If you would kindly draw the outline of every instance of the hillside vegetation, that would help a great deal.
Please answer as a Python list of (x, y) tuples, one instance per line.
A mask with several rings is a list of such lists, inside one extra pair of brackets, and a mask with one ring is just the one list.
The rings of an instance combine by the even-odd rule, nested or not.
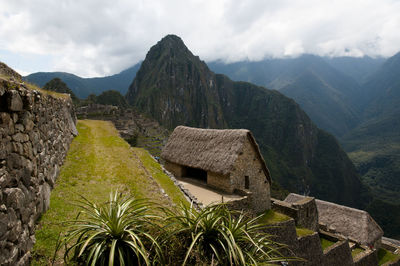
[[(186, 201), (182, 193), (162, 171), (160, 166), (145, 150), (137, 148), (131, 148), (128, 143), (119, 137), (117, 132), (111, 122), (87, 120), (80, 120), (77, 125), (79, 134), (73, 141), (64, 164), (62, 168), (54, 189), (51, 194), (51, 201), (49, 210), (41, 218), (36, 235), (37, 242), (34, 247), (34, 264), (41, 265), (48, 264), (53, 254), (59, 234), (65, 229), (62, 222), (74, 219), (78, 211), (72, 201), (80, 199), (80, 194), (92, 201), (103, 202), (107, 200), (111, 191), (125, 192), (143, 198), (149, 198), (165, 205), (178, 204)], [(168, 193), (168, 198), (164, 195), (161, 189)]]
[(45, 84), (43, 87), (44, 90), (57, 92), (60, 93), (64, 93), (69, 94), (74, 104), (76, 104), (80, 101), (79, 100), (69, 87), (59, 78), (54, 78)]

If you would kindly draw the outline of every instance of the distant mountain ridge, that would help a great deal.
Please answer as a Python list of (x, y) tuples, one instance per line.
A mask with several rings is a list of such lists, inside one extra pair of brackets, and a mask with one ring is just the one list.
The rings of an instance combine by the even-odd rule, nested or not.
[(302, 57), (284, 60), (274, 59), (257, 62), (240, 62), (226, 65), (219, 63), (214, 63), (215, 68), (238, 78), (249, 80), (253, 79), (264, 84), (275, 88), (286, 95), (296, 100), (319, 127), (323, 128), (339, 137), (341, 143), (356, 165), (364, 183), (372, 190), (374, 200), (368, 208), (378, 221), (385, 226), (385, 232), (400, 238), (400, 219), (399, 212), (394, 212), (391, 217), (384, 216), (377, 206), (382, 206), (386, 204), (388, 209), (400, 210), (400, 71), (400, 52), (388, 59), (363, 57), (364, 58), (319, 58), (310, 63)]
[(370, 77), (364, 85), (365, 93), (364, 97), (359, 97), (363, 101), (362, 112), (362, 122), (356, 127), (345, 135), (343, 139), (344, 147), (349, 151), (352, 158), (356, 163), (366, 183), (368, 183), (375, 192), (375, 195), (381, 199), (400, 204), (400, 166), (400, 52), (394, 56), (388, 59), (376, 73)]
[(251, 130), (255, 136), (274, 178), (287, 189), (303, 193), (309, 193), (320, 198), (359, 207), (366, 203), (363, 197), (367, 194), (352, 164), (333, 136), (317, 128), (295, 102), (276, 91), (270, 90), (245, 82), (234, 82), (224, 75), (214, 74), (204, 62), (190, 52), (178, 36), (168, 35), (151, 48), (127, 93), (127, 101), (139, 110), (151, 116), (170, 129), (182, 124), (199, 127), (222, 128), (246, 128)]
[[(252, 82), (265, 87), (278, 90), (287, 96), (293, 98), (306, 112), (315, 123), (321, 128), (326, 130), (339, 138), (359, 124), (361, 104), (353, 100), (358, 97), (362, 89), (360, 85), (356, 80), (360, 80), (369, 74), (378, 67), (382, 60), (369, 58), (326, 58), (308, 54), (295, 58), (271, 59), (267, 59), (257, 62), (239, 62), (231, 64), (224, 64), (220, 62), (214, 62), (210, 63), (211, 69), (224, 73), (236, 80), (242, 80)], [(347, 72), (343, 72), (335, 67), (347, 64), (353, 66)], [(369, 66), (365, 66), (364, 61), (371, 63)]]
[(91, 94), (95, 94), (97, 95), (105, 91), (110, 90), (114, 90), (118, 91), (122, 94), (126, 94), (128, 88), (136, 74), (136, 73), (140, 66), (140, 63), (139, 63), (117, 74), (110, 76), (105, 77), (87, 78), (82, 78), (73, 74), (68, 73), (64, 72), (39, 72), (28, 75), (24, 79), (41, 87), (43, 87), (46, 83), (55, 78), (59, 78), (66, 83), (69, 88), (74, 92), (77, 97), (82, 99), (86, 97)]

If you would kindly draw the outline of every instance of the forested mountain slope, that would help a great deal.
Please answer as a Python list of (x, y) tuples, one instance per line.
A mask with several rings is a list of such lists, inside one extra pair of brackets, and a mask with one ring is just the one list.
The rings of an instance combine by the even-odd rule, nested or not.
[(151, 48), (127, 93), (128, 102), (143, 112), (153, 117), (163, 125), (171, 129), (180, 124), (208, 128), (247, 128), (253, 132), (275, 180), (291, 191), (310, 194), (319, 198), (354, 206), (361, 207), (366, 204), (366, 192), (353, 165), (333, 136), (317, 128), (301, 108), (292, 100), (277, 92), (245, 82), (234, 82), (224, 75), (217, 75), (210, 71), (206, 64), (190, 52), (178, 36), (168, 35)]

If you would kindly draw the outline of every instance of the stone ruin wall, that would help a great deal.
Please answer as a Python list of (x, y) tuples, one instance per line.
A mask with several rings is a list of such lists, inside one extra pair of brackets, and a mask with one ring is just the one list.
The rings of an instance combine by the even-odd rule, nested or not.
[[(303, 266), (317, 266), (322, 265), (343, 266), (347, 265), (364, 266), (373, 266), (378, 265), (377, 250), (367, 250), (359, 254), (353, 258), (351, 252), (348, 239), (342, 237), (338, 235), (324, 231), (319, 228), (314, 229), (318, 218), (317, 210), (314, 198), (305, 198), (307, 199), (295, 204), (291, 204), (287, 202), (273, 199), (272, 209), (291, 217), (289, 220), (275, 224), (265, 231), (272, 236), (272, 240), (287, 245), (288, 250), (283, 249), (281, 252), (287, 256), (296, 256), (304, 259), (307, 261), (289, 262), (288, 265)], [(336, 243), (322, 251), (319, 235), (322, 235)], [(314, 233), (303, 236), (297, 236), (296, 230), (296, 226), (311, 229)], [(392, 265), (400, 265), (399, 262), (386, 263), (385, 266)], [(317, 219), (314, 221), (311, 219)]]
[(73, 136), (77, 134), (75, 125), (76, 119), (71, 99), (66, 95), (54, 96), (27, 88), (24, 84), (18, 81), (8, 81), (0, 78), (0, 265), (28, 265), (31, 256), (30, 251), (35, 242), (35, 221), (49, 208), (50, 200), (50, 192), (53, 187)]

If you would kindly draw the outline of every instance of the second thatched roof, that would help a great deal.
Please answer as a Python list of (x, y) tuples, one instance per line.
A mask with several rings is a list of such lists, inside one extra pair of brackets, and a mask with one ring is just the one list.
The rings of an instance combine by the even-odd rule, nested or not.
[(205, 170), (226, 175), (231, 172), (238, 157), (243, 151), (244, 145), (246, 141), (250, 141), (262, 165), (263, 170), (270, 184), (271, 182), (269, 171), (261, 154), (258, 146), (253, 136), (249, 130), (243, 129), (226, 129), (222, 130), (216, 129), (202, 129), (183, 126), (179, 126), (175, 128), (162, 152), (161, 157), (166, 160), (174, 163), (186, 166)]
[[(328, 226), (344, 236), (357, 241), (365, 245), (371, 245), (382, 237), (384, 232), (369, 214), (368, 212), (329, 202), (317, 199), (316, 202), (319, 222)], [(285, 200), (286, 202), (293, 203), (305, 198), (305, 196), (292, 193), (290, 193)]]

